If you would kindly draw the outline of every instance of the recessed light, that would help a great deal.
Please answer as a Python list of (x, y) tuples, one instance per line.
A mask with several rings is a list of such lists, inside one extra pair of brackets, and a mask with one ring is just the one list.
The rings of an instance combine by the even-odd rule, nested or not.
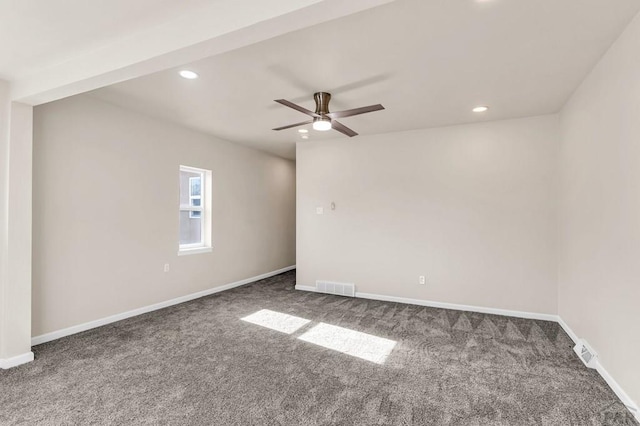
[(306, 129), (299, 129), (298, 132), (301, 133), (308, 133), (308, 130)]
[(476, 113), (480, 113), (485, 112), (489, 110), (489, 107), (487, 106), (478, 106), (474, 108), (473, 109), (472, 111)]
[(198, 78), (198, 74), (192, 71), (188, 70), (181, 70), (179, 73), (180, 76), (186, 79), (194, 79)]
[(309, 139), (309, 136), (305, 134), (300, 137), (303, 139)]

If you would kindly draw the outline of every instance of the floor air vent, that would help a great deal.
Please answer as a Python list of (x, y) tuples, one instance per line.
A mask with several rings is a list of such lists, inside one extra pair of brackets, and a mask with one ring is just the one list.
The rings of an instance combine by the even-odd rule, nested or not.
[(350, 297), (355, 297), (355, 285), (352, 283), (343, 283), (327, 281), (316, 280), (316, 290), (317, 292)]
[(580, 340), (574, 347), (574, 352), (578, 355), (581, 360), (587, 367), (596, 369), (597, 365), (597, 353), (589, 346), (585, 340)]

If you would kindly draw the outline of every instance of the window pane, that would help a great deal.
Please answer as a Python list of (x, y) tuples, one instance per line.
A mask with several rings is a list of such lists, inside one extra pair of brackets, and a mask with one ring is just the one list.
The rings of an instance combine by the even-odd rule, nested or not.
[(190, 195), (193, 197), (202, 195), (201, 194), (201, 179), (198, 175), (198, 177), (192, 177), (189, 179), (190, 185)]
[[(185, 171), (180, 170), (180, 206), (190, 206), (191, 193), (191, 189), (193, 185), (190, 182), (192, 178), (197, 178), (195, 180), (200, 181), (201, 174), (197, 172)], [(198, 190), (200, 190), (200, 183), (198, 183)]]
[(201, 238), (201, 231), (202, 221), (201, 217), (191, 217), (191, 213), (201, 214), (201, 212), (180, 211), (180, 245), (202, 243)]
[(192, 198), (190, 201), (190, 205), (193, 207), (200, 207), (201, 205), (201, 199), (199, 198)]

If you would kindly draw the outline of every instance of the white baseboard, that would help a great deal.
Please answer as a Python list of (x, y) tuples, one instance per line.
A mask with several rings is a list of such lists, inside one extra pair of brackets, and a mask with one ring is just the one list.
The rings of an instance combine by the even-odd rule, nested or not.
[(102, 326), (136, 316), (189, 301), (248, 284), (286, 272), (295, 269), (295, 264), (281, 269), (245, 279), (199, 292), (183, 296), (163, 302), (158, 303), (96, 320), (59, 330), (31, 338), (31, 342), (32, 346), (37, 345)]
[(468, 305), (457, 304), (424, 300), (399, 297), (356, 292), (356, 297), (366, 299), (386, 301), (431, 307), (445, 309), (456, 310), (514, 317), (550, 321), (557, 321), (557, 316), (552, 314), (534, 313), (530, 312), (509, 310)]
[(295, 287), (296, 291), (297, 290), (312, 292), (317, 292), (315, 287), (296, 284)]
[(34, 360), (34, 354), (30, 350), (30, 352), (9, 358), (4, 359), (0, 359), (0, 369), (7, 369), (11, 368), (30, 362)]
[(563, 329), (569, 336), (574, 343), (574, 344), (578, 344), (580, 339), (578, 337), (569, 326), (565, 322), (562, 318), (558, 316), (557, 321), (559, 324)]
[[(596, 361), (596, 370), (623, 403), (635, 417), (638, 422), (640, 422), (640, 410), (638, 405), (634, 402), (617, 382), (602, 365), (597, 359)], [(580, 341), (577, 335), (559, 315), (557, 321), (563, 329), (569, 336), (576, 345)]]
[[(448, 303), (425, 300), (383, 295), (359, 292), (356, 292), (356, 298), (360, 298), (374, 300), (400, 303), (423, 306), (446, 309), (498, 315), (521, 318), (551, 321), (557, 322), (558, 315), (527, 312), (484, 307)], [(297, 290), (316, 292), (315, 286), (295, 285)]]

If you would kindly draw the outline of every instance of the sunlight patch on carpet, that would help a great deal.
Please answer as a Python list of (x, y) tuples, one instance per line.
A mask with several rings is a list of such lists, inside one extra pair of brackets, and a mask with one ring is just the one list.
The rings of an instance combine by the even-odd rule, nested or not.
[(383, 364), (396, 345), (395, 341), (360, 332), (344, 328), (323, 323), (322, 322), (300, 336), (298, 339), (311, 343), (349, 355), (379, 364)]
[(257, 325), (288, 334), (291, 334), (311, 322), (310, 320), (266, 309), (263, 309), (241, 319), (242, 320)]

